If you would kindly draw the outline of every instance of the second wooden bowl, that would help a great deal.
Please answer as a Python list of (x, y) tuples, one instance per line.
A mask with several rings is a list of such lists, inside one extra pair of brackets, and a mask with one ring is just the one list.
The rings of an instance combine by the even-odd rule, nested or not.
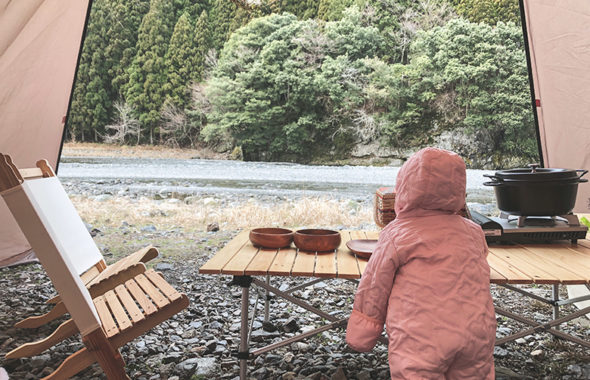
[(332, 251), (338, 248), (341, 242), (341, 237), (338, 231), (323, 229), (307, 229), (296, 231), (294, 235), (294, 243), (300, 250), (314, 252), (321, 252)]
[(250, 240), (254, 246), (265, 248), (272, 248), (272, 249), (288, 247), (293, 240), (294, 235), (292, 231), (288, 229), (278, 228), (258, 228), (251, 230), (249, 236)]

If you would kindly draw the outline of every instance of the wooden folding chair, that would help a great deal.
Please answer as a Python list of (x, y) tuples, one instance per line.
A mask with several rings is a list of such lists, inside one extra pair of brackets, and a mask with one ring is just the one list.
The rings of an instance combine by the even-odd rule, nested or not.
[[(145, 271), (145, 263), (157, 257), (158, 253), (156, 248), (148, 246), (108, 266), (101, 253), (96, 249), (90, 249), (82, 254), (78, 252), (70, 258), (85, 285), (93, 298), (102, 294), (125, 280)], [(67, 311), (60, 301), (59, 295), (45, 302), (49, 304), (55, 304), (55, 307), (45, 314), (38, 316), (31, 316), (15, 324), (16, 328), (36, 328), (48, 323), (64, 315)], [(39, 160), (36, 168), (27, 168), (18, 170), (23, 180), (54, 177), (55, 173), (46, 160)], [(11, 158), (7, 156), (8, 161)]]
[[(148, 246), (108, 266), (102, 255), (94, 244), (88, 244), (84, 247), (80, 246), (77, 250), (71, 252), (70, 260), (74, 266), (77, 273), (79, 273), (82, 281), (87, 287), (92, 298), (97, 297), (112, 289), (146, 270), (145, 263), (157, 257), (158, 253), (156, 248)], [(46, 349), (56, 344), (60, 341), (76, 333), (75, 326), (71, 320), (63, 323), (48, 337), (39, 341), (25, 344), (9, 352), (6, 357), (11, 359), (37, 355)], [(67, 310), (60, 297), (56, 296), (46, 302), (55, 306), (48, 312), (39, 316), (31, 316), (15, 324), (19, 328), (36, 328), (48, 323), (66, 314)], [(19, 169), (18, 173), (23, 180), (33, 180), (43, 178), (55, 177), (55, 173), (46, 160), (39, 160), (36, 168)], [(7, 165), (12, 162), (9, 156), (0, 154), (0, 160)], [(10, 184), (4, 184), (0, 177), (0, 192)]]
[(189, 299), (183, 294), (179, 293), (159, 274), (151, 270), (138, 274), (94, 299), (82, 281), (71, 258), (79, 257), (76, 253), (97, 250), (96, 246), (56, 176), (24, 181), (8, 156), (0, 156), (0, 193), (56, 288), (60, 298), (72, 319), (64, 323), (68, 332), (80, 332), (85, 347), (68, 357), (47, 379), (62, 379), (70, 377), (97, 361), (109, 379), (127, 379), (124, 368), (124, 362), (118, 350), (121, 346), (187, 307)]

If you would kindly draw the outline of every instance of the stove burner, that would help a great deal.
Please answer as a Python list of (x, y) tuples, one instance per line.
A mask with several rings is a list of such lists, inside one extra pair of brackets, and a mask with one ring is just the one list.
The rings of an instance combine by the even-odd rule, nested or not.
[(501, 212), (500, 218), (505, 219), (511, 224), (516, 224), (517, 227), (533, 226), (544, 227), (549, 227), (564, 223), (572, 227), (581, 225), (577, 216), (573, 214), (569, 214), (556, 216), (530, 216), (514, 215)]
[(588, 227), (581, 225), (577, 216), (573, 214), (554, 216), (525, 216), (511, 215), (503, 212), (499, 217), (488, 217), (471, 210), (471, 219), (482, 227), (487, 243), (548, 243), (554, 241), (560, 241), (569, 240), (573, 243), (576, 243), (578, 239), (585, 239)]

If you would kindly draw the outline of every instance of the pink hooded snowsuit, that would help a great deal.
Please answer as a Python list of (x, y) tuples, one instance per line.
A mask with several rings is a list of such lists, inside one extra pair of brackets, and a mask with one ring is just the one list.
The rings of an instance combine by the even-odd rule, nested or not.
[(389, 340), (388, 351), (391, 379), (494, 379), (493, 351), (495, 339), (496, 320), (489, 288), (490, 270), (486, 259), (487, 247), (483, 232), (479, 226), (457, 214), (465, 203), (466, 173), (464, 161), (456, 153), (434, 148), (426, 148), (413, 155), (401, 168), (397, 177), (395, 208), (397, 216), (381, 233), (378, 244), (365, 269), (356, 294), (352, 313), (348, 323), (346, 341), (356, 351), (368, 351), (373, 348), (385, 325)]

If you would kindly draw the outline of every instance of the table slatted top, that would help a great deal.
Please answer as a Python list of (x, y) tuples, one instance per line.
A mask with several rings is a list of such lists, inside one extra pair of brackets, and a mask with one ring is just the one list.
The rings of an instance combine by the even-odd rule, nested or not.
[[(367, 264), (367, 260), (357, 257), (346, 247), (346, 242), (353, 239), (377, 239), (379, 231), (341, 231), (342, 243), (338, 249), (329, 253), (311, 253), (299, 251), (292, 246), (284, 249), (262, 249), (254, 247), (248, 239), (249, 231), (242, 231), (198, 270), (203, 274), (294, 276), (356, 279), (360, 278)], [(527, 284), (531, 283), (546, 284), (590, 284), (590, 240), (580, 240), (577, 245), (566, 243), (523, 245), (491, 245), (488, 257), (490, 268), (490, 282), (497, 283)]]

